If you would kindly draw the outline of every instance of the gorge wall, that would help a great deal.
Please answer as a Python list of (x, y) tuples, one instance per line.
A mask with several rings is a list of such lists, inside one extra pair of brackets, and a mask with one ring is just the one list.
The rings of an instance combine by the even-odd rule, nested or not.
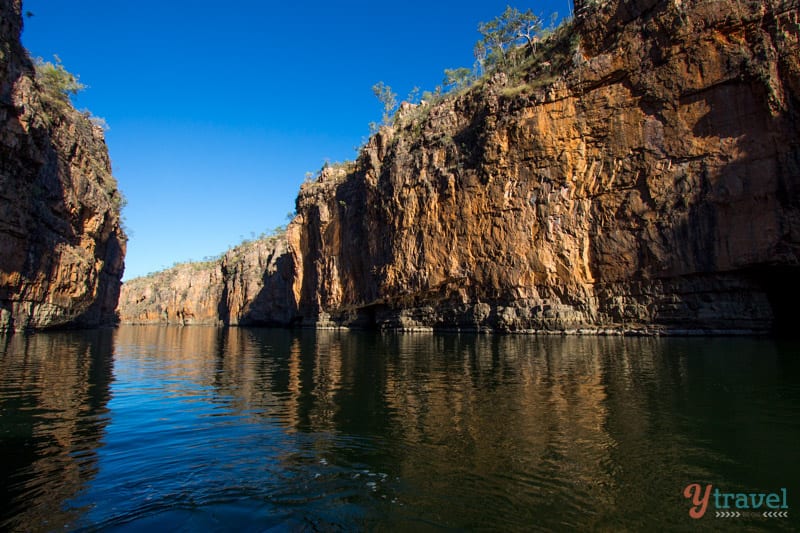
[(273, 236), (242, 244), (230, 250), (217, 260), (195, 263), (184, 263), (167, 270), (125, 282), (122, 287), (119, 306), (119, 314), (124, 323), (151, 324), (157, 323), (189, 325), (290, 325), (297, 314), (292, 295), (292, 284), (294, 271), (285, 236)]
[[(693, 0), (576, 0), (576, 22), (540, 46), (540, 54), (521, 75), (497, 74), (434, 104), (403, 105), (392, 123), (373, 136), (354, 163), (323, 171), (317, 181), (303, 185), (297, 200), (297, 216), (288, 227), (284, 250), (274, 248), (283, 264), (277, 293), (262, 260), (250, 264), (251, 287), (268, 287), (269, 299), (245, 289), (232, 290), (221, 264), (189, 281), (149, 287), (142, 280), (132, 284), (119, 310), (124, 321), (174, 320), (181, 305), (197, 306), (221, 323), (236, 323), (220, 303), (235, 294), (244, 301), (266, 301), (265, 322), (327, 326), (359, 326), (518, 331), (728, 331), (761, 332), (788, 327), (800, 291), (798, 249), (800, 242), (800, 32), (797, 1)], [(190, 283), (201, 294), (211, 294), (208, 304), (178, 290)], [(280, 321), (268, 312), (280, 302)]]
[(114, 322), (124, 258), (126, 237), (120, 226), (120, 207), (122, 199), (110, 170), (110, 163), (102, 128), (94, 125), (86, 114), (74, 110), (65, 95), (54, 92), (37, 80), (33, 64), (19, 41), (22, 25), (20, 0), (13, 0), (0, 3), (0, 331), (70, 326), (95, 326)]

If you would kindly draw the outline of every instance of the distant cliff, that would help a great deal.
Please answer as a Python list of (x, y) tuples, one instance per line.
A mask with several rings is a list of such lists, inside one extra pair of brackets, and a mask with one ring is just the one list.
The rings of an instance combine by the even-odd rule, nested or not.
[[(540, 46), (541, 55), (521, 76), (498, 73), (436, 103), (403, 106), (392, 123), (372, 137), (355, 163), (327, 171), (299, 191), (296, 219), (289, 225), (284, 259), (291, 287), (282, 306), (288, 323), (322, 326), (358, 325), (391, 328), (440, 328), (515, 331), (764, 331), (789, 325), (798, 293), (800, 230), (800, 36), (797, 1), (693, 0), (576, 0), (576, 20)], [(122, 320), (133, 319), (122, 306)], [(133, 290), (125, 299), (142, 297)]]
[(110, 171), (110, 163), (102, 129), (37, 80), (32, 62), (19, 41), (22, 25), (20, 0), (0, 3), (0, 331), (65, 326), (93, 326), (114, 322), (123, 266), (126, 238), (120, 226), (121, 197)]
[(290, 325), (296, 315), (296, 308), (291, 294), (294, 269), (284, 236), (273, 236), (242, 244), (229, 251), (217, 260), (195, 263), (185, 263), (164, 271), (126, 282), (122, 287), (119, 309), (120, 317), (124, 322), (142, 324), (266, 325)]

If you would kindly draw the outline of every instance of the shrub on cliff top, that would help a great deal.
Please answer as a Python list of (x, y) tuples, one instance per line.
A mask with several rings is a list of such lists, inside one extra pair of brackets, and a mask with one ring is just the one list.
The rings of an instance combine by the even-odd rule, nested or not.
[(380, 81), (373, 86), (372, 89), (374, 94), (382, 104), (384, 111), (382, 119), (384, 124), (389, 125), (392, 120), (392, 114), (397, 108), (397, 94), (392, 91), (391, 87)]
[(46, 96), (53, 100), (60, 101), (65, 103), (69, 102), (69, 97), (78, 93), (87, 87), (79, 81), (79, 77), (67, 71), (62, 64), (59, 56), (54, 56), (55, 64), (44, 60), (38, 57), (35, 62), (36, 79), (40, 87), (44, 89)]

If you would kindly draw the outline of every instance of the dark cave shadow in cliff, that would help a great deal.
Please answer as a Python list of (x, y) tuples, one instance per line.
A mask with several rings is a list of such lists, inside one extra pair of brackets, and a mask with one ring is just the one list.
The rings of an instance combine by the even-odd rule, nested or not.
[(773, 313), (772, 334), (778, 337), (787, 338), (800, 338), (800, 329), (797, 318), (797, 304), (800, 299), (800, 266), (770, 265), (762, 265), (744, 270), (744, 275), (750, 279), (755, 285), (763, 290), (769, 302)]

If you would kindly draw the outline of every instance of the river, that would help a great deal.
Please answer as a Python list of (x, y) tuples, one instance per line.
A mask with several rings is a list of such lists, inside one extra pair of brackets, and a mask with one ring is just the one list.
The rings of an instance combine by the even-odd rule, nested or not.
[[(237, 328), (124, 326), (114, 330), (41, 333), (0, 338), (0, 529), (23, 531), (105, 530), (248, 531), (646, 530), (794, 530), (800, 526), (800, 342), (749, 338), (647, 338), (378, 333)], [(714, 488), (701, 519), (689, 517), (694, 502), (683, 493), (693, 483)], [(777, 494), (781, 501), (744, 508), (736, 494)], [(738, 517), (720, 517), (720, 512), (740, 513)], [(789, 514), (765, 517), (765, 511)]]

